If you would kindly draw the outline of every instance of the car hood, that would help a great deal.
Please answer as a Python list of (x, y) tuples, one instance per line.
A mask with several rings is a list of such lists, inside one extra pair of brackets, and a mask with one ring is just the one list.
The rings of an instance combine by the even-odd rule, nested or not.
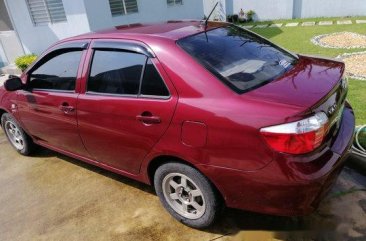
[(329, 94), (339, 82), (344, 72), (344, 63), (334, 60), (305, 56), (299, 56), (298, 61), (294, 67), (283, 76), (259, 88), (244, 94), (246, 98), (252, 98), (258, 101), (274, 102), (298, 107), (301, 109), (307, 109), (312, 107)]

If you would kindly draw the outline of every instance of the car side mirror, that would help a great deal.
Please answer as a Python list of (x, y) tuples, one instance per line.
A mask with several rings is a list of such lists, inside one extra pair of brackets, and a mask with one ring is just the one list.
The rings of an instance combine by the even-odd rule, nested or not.
[(4, 82), (4, 86), (5, 90), (9, 91), (13, 91), (20, 90), (24, 88), (24, 85), (19, 77), (11, 77)]

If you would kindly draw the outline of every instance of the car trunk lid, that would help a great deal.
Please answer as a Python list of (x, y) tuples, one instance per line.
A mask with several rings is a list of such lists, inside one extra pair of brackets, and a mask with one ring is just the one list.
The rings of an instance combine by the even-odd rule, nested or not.
[(298, 107), (301, 112), (295, 117), (289, 117), (288, 119), (298, 119), (305, 118), (315, 113), (323, 111), (329, 117), (329, 133), (335, 133), (339, 125), (339, 121), (344, 107), (347, 91), (347, 84), (346, 80), (342, 78), (344, 71), (344, 63), (332, 60), (306, 56), (300, 56), (296, 65), (283, 76), (259, 88), (244, 94), (245, 98), (251, 98), (268, 102), (275, 102)]

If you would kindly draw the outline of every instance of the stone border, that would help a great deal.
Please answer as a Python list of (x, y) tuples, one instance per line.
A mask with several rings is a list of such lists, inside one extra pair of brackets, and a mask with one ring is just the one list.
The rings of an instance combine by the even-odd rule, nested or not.
[[(342, 54), (336, 57), (336, 59), (343, 60), (351, 56), (358, 55), (366, 55), (366, 51), (360, 51), (362, 52), (346, 53)], [(366, 76), (358, 75), (346, 71), (346, 73), (347, 77), (351, 77), (351, 78), (359, 80), (363, 80), (366, 81)]]
[(320, 46), (325, 48), (340, 49), (351, 49), (362, 48), (366, 48), (366, 46), (358, 45), (351, 46), (347, 47), (340, 47), (328, 45), (321, 42), (321, 39), (325, 37), (337, 35), (341, 34), (345, 34), (345, 33), (353, 35), (353, 36), (362, 37), (366, 38), (366, 35), (364, 35), (352, 32), (344, 31), (342, 32), (338, 32), (327, 34), (320, 35), (313, 37), (310, 41), (315, 45)]
[[(348, 19), (340, 20), (329, 20), (325, 19), (317, 22), (300, 22), (302, 21), (297, 22), (279, 23), (275, 23), (269, 24), (268, 23), (266, 27), (291, 27), (302, 26), (300, 27), (307, 26), (316, 26), (314, 25), (322, 26), (339, 25), (350, 24), (354, 24), (354, 22), (357, 24), (366, 24), (366, 20), (352, 20)], [(244, 25), (244, 27), (248, 29), (251, 28), (252, 28), (258, 25), (263, 25), (259, 21), (257, 25), (254, 21), (253, 24), (254, 25)], [(259, 28), (265, 28), (264, 26), (263, 26)], [(281, 25), (279, 26), (273, 26), (275, 25)]]

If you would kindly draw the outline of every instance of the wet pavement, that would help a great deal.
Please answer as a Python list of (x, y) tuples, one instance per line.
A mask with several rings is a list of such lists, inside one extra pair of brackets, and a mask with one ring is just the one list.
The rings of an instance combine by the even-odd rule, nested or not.
[(0, 130), (0, 240), (123, 240), (253, 240), (257, 241), (278, 240), (345, 240), (362, 241), (366, 240), (366, 176), (349, 168), (345, 168), (335, 186), (316, 212), (310, 216), (299, 218), (276, 217), (229, 209), (215, 226), (205, 231), (200, 231), (189, 228), (175, 221), (162, 207), (152, 188), (147, 186), (82, 162), (42, 148), (33, 157), (24, 157), (16, 153), (7, 142), (2, 130)]

